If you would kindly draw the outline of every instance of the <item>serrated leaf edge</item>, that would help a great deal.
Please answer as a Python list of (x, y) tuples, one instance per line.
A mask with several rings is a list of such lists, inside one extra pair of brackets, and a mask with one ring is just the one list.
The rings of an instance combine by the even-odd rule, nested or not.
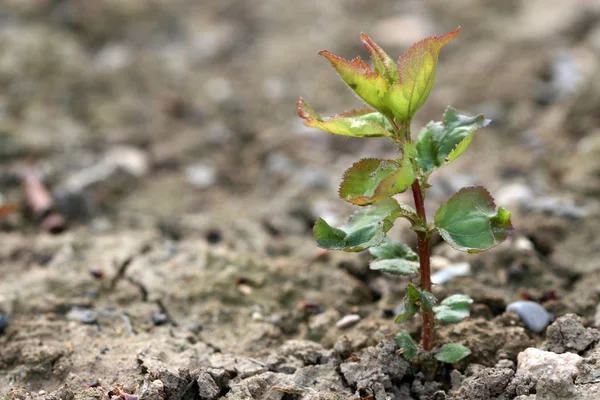
[[(440, 207), (436, 212), (434, 217), (434, 221), (435, 225), (443, 239), (453, 248), (460, 251), (465, 251), (472, 254), (476, 254), (494, 247), (503, 242), (501, 241), (497, 241), (494, 235), (494, 244), (490, 247), (484, 250), (473, 249), (467, 247), (457, 246), (444, 228), (439, 227), (435, 222), (442, 207), (462, 192), (471, 189), (483, 189), (483, 190), (491, 201), (492, 205), (496, 211), (500, 208), (497, 206), (493, 197), (489, 191), (482, 185), (471, 185), (462, 188), (454, 194), (445, 202)], [(510, 217), (509, 216), (508, 221), (509, 225), (510, 223), (511, 228), (507, 235), (511, 235), (515, 230)], [(497, 231), (490, 226), (490, 231)], [(489, 220), (487, 224), (491, 224), (491, 220)]]

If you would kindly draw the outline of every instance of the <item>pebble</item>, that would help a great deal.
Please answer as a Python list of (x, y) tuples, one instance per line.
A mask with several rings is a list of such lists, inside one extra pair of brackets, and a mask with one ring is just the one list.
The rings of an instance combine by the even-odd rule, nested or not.
[(153, 312), (151, 315), (151, 319), (152, 323), (156, 326), (161, 326), (166, 324), (170, 321), (168, 317), (165, 313), (161, 312)]
[(217, 102), (223, 102), (229, 99), (233, 94), (233, 90), (230, 83), (226, 78), (220, 77), (215, 77), (208, 80), (205, 85), (206, 92), (211, 99)]
[(76, 321), (86, 324), (95, 324), (97, 321), (98, 314), (96, 311), (89, 309), (77, 307), (73, 307), (66, 315), (67, 320)]
[(528, 329), (536, 333), (539, 333), (545, 329), (553, 320), (553, 316), (545, 310), (546, 309), (539, 304), (531, 301), (517, 301), (507, 304), (506, 311), (517, 314)]
[(360, 321), (361, 317), (357, 314), (349, 314), (347, 315), (346, 315), (336, 322), (336, 327), (340, 329), (345, 329), (350, 327), (356, 324)]
[(136, 178), (140, 178), (148, 173), (150, 169), (150, 162), (148, 154), (144, 151), (131, 146), (117, 146), (108, 151), (98, 163), (92, 166), (85, 168), (70, 176), (60, 186), (57, 190), (72, 193), (79, 193), (91, 186), (98, 183), (105, 182), (110, 179), (114, 181), (114, 175), (122, 171)]
[(297, 171), (295, 179), (301, 187), (309, 189), (325, 189), (329, 187), (331, 180), (330, 175), (328, 172), (321, 169), (307, 167), (301, 169)]
[(508, 205), (520, 205), (530, 200), (533, 196), (533, 191), (530, 186), (523, 183), (513, 183), (503, 187), (495, 193), (495, 197), (497, 204)]
[(587, 213), (585, 209), (575, 204), (572, 200), (556, 198), (557, 197), (540, 197), (542, 198), (531, 199), (527, 202), (523, 204), (523, 208), (527, 211), (544, 213), (558, 216), (567, 219), (575, 219), (584, 217)]
[(572, 382), (573, 378), (579, 374), (578, 365), (583, 361), (582, 357), (574, 353), (557, 354), (553, 352), (545, 351), (534, 348), (529, 348), (518, 354), (517, 361), (518, 359), (517, 369), (519, 374), (527, 372), (531, 373), (535, 377), (541, 377), (541, 375), (549, 373), (558, 377), (566, 376)]
[(535, 247), (533, 243), (527, 238), (523, 236), (520, 236), (514, 239), (514, 248), (519, 251), (524, 252), (531, 252), (535, 251)]
[(439, 271), (431, 275), (431, 282), (434, 284), (441, 285), (457, 277), (469, 276), (471, 273), (471, 267), (469, 263), (465, 262), (451, 264)]
[(215, 183), (217, 178), (217, 174), (215, 168), (211, 166), (203, 164), (194, 164), (196, 165), (189, 166), (186, 170), (186, 176), (189, 183), (193, 186), (200, 189), (205, 189), (211, 186)]
[(7, 327), (8, 327), (9, 321), (9, 315), (7, 314), (0, 314), (0, 334), (3, 334)]

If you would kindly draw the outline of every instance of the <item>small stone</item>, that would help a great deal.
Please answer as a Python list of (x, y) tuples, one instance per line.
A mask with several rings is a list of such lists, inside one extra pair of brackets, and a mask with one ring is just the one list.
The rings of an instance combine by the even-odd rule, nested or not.
[(345, 329), (350, 327), (358, 323), (361, 319), (360, 315), (356, 314), (349, 314), (347, 315), (346, 315), (336, 322), (336, 327), (340, 329)]
[(339, 337), (334, 346), (334, 352), (342, 358), (344, 359), (349, 357), (351, 355), (352, 351), (352, 343), (348, 337), (344, 335), (344, 336)]
[(139, 178), (146, 175), (150, 169), (150, 163), (148, 154), (144, 151), (132, 146), (118, 146), (109, 150), (104, 157), (101, 162), (108, 166), (112, 166), (123, 170), (135, 177)]
[(600, 331), (592, 328), (585, 328), (582, 324), (578, 316), (574, 314), (567, 314), (558, 318), (553, 324), (549, 326), (546, 332), (547, 340), (542, 349), (556, 353), (562, 353), (569, 352), (578, 353), (583, 351), (587, 348), (594, 342), (600, 340)]
[(497, 203), (509, 206), (510, 205), (520, 205), (530, 200), (533, 196), (533, 191), (530, 186), (523, 183), (514, 183), (505, 186), (500, 189), (496, 192), (495, 197)]
[(0, 314), (0, 334), (3, 334), (9, 324), (9, 315), (7, 314)]
[[(514, 246), (516, 250), (523, 252), (533, 252), (535, 249), (535, 245), (527, 238), (523, 236), (518, 236), (514, 241)], [(498, 203), (501, 204), (506, 204), (504, 203)]]
[(504, 359), (500, 360), (496, 363), (495, 368), (509, 368), (514, 370), (516, 369), (516, 365), (514, 361), (507, 359)]
[(465, 262), (450, 264), (441, 270), (431, 275), (431, 281), (433, 284), (442, 285), (447, 282), (456, 277), (470, 276), (471, 272), (471, 267), (469, 263)]
[(548, 325), (553, 320), (553, 316), (546, 311), (540, 304), (530, 301), (518, 301), (507, 304), (506, 311), (517, 314), (528, 329), (536, 333), (542, 332)]
[(198, 377), (196, 381), (198, 385), (198, 393), (201, 399), (212, 400), (217, 399), (220, 395), (221, 390), (213, 378), (208, 372), (204, 371), (200, 371)]
[(561, 375), (565, 374), (574, 377), (579, 373), (578, 366), (583, 360), (579, 355), (572, 353), (557, 354), (553, 352), (546, 351), (534, 348), (528, 348), (520, 353), (517, 358), (518, 360), (517, 369), (519, 373), (528, 372), (536, 376), (540, 376), (544, 373), (550, 371), (557, 375)]
[(462, 383), (461, 387), (454, 398), (458, 400), (477, 399), (492, 399), (502, 395), (515, 373), (512, 369), (504, 368), (484, 368), (472, 376), (465, 379)]
[(78, 307), (74, 307), (65, 315), (68, 320), (80, 322), (86, 324), (93, 324), (97, 323), (98, 313), (94, 310), (83, 308)]
[(164, 390), (164, 383), (160, 380), (155, 380), (149, 383), (145, 382), (140, 392), (140, 400), (160, 400), (164, 399), (165, 395)]
[(156, 326), (161, 326), (166, 324), (170, 321), (168, 317), (165, 313), (161, 312), (153, 312), (151, 316), (152, 323)]
[(217, 178), (217, 174), (215, 168), (211, 166), (203, 164), (196, 164), (186, 168), (186, 176), (189, 183), (193, 186), (200, 189), (205, 189), (211, 186), (215, 183)]
[(208, 80), (205, 85), (205, 88), (209, 97), (215, 101), (220, 102), (226, 101), (232, 96), (233, 92), (230, 82), (226, 79), (222, 77), (215, 77)]
[(257, 320), (260, 321), (264, 320), (264, 315), (258, 311), (253, 311), (251, 315), (251, 317), (253, 320)]
[(529, 348), (522, 352), (517, 357), (518, 361), (516, 378), (523, 376), (535, 383), (535, 387), (537, 398), (541, 399), (552, 398), (562, 399), (579, 398), (575, 394), (574, 382), (579, 374), (579, 366), (584, 362), (583, 358), (576, 354), (570, 353), (558, 354), (533, 348)]
[(572, 200), (553, 197), (541, 197), (532, 199), (522, 205), (525, 211), (543, 213), (556, 216), (567, 219), (578, 219), (586, 216), (587, 212), (584, 208), (577, 205)]

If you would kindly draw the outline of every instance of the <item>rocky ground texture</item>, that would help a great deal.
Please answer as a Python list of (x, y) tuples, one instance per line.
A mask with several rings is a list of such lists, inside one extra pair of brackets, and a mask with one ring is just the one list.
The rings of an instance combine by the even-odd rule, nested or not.
[[(600, 399), (600, 234), (600, 175), (597, 162), (600, 151), (600, 3), (584, 0), (451, 1), (432, 0), (398, 1), (341, 0), (292, 2), (216, 0), (6, 0), (0, 6), (0, 396), (5, 400), (178, 399), (375, 399), (520, 399)], [(415, 116), (414, 130), (440, 115), (447, 104), (467, 113), (484, 113), (495, 122), (478, 134), (463, 158), (432, 177), (427, 207), (432, 211), (463, 185), (485, 183), (499, 203), (512, 212), (516, 233), (505, 243), (479, 256), (457, 253), (439, 240), (434, 243), (432, 263), (441, 283), (433, 288), (439, 299), (461, 291), (474, 299), (469, 320), (439, 328), (438, 343), (461, 342), (473, 353), (456, 365), (442, 365), (432, 373), (403, 359), (393, 337), (400, 328), (419, 338), (419, 320), (399, 326), (393, 323), (407, 281), (368, 270), (368, 255), (320, 251), (312, 238), (312, 225), (319, 215), (341, 223), (352, 210), (335, 196), (342, 172), (360, 157), (387, 157), (395, 152), (385, 140), (357, 140), (331, 136), (305, 128), (295, 115), (295, 100), (301, 95), (323, 114), (361, 106), (316, 52), (324, 48), (345, 57), (367, 56), (358, 39), (362, 30), (395, 55), (417, 40), (462, 25), (460, 36), (442, 51), (435, 85), (428, 104)], [(26, 206), (22, 171), (41, 178), (55, 199), (55, 210), (69, 222), (66, 227)], [(401, 224), (388, 234), (415, 246), (413, 232)]]

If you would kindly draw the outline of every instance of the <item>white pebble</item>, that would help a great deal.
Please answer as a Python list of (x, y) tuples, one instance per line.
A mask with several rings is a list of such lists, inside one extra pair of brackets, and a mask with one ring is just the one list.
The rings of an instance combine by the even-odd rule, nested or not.
[(197, 188), (203, 189), (207, 188), (211, 186), (216, 182), (217, 176), (216, 172), (214, 167), (208, 165), (202, 164), (196, 164), (186, 168), (186, 176), (189, 183), (193, 186)]
[(361, 317), (357, 314), (350, 314), (346, 315), (338, 321), (336, 323), (336, 327), (340, 329), (345, 329), (350, 327), (354, 325), (360, 321)]
[(515, 301), (506, 306), (506, 311), (516, 313), (528, 329), (536, 333), (543, 331), (553, 319), (553, 316), (545, 310), (546, 309), (539, 304), (531, 301)]
[(471, 273), (471, 267), (469, 263), (465, 262), (462, 262), (449, 265), (443, 269), (431, 275), (431, 282), (434, 284), (441, 285), (449, 281), (454, 278), (458, 277), (469, 276)]

